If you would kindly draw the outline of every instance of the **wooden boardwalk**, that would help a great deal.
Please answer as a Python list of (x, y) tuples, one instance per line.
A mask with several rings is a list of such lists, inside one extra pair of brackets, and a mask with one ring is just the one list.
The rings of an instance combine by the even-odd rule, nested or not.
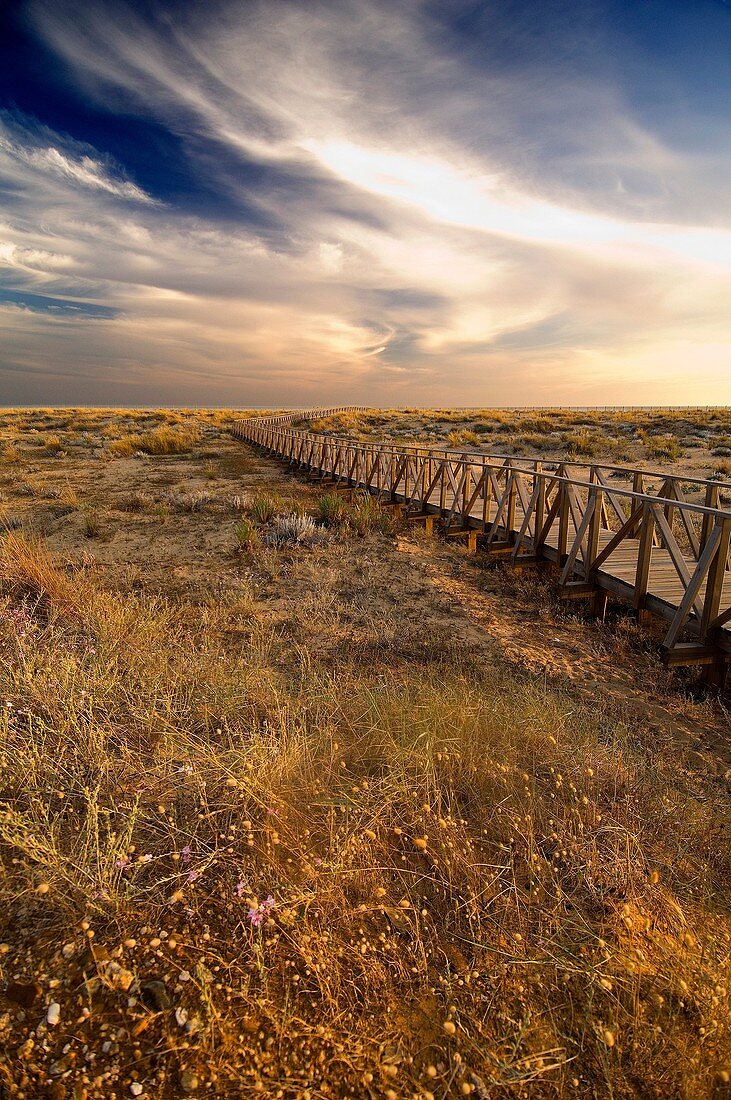
[(719, 483), (613, 466), (465, 453), (452, 450), (367, 443), (323, 435), (292, 427), (293, 422), (351, 410), (338, 408), (235, 421), (234, 434), (305, 470), (333, 488), (360, 488), (403, 510), (408, 518), (428, 524), (439, 521), (447, 535), (463, 537), (471, 550), (478, 546), (517, 564), (549, 560), (558, 566), (564, 596), (591, 599), (595, 611), (602, 615), (609, 595), (634, 606), (641, 620), (651, 613), (669, 622), (663, 645), (668, 664), (703, 664), (709, 679), (722, 682), (731, 656), (731, 510), (721, 507)]

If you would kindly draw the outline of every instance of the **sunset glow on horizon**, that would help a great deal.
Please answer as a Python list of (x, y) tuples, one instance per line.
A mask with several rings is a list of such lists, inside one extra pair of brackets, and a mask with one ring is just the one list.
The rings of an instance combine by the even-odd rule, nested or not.
[(728, 404), (731, 400), (731, 7), (725, 0), (612, 2), (364, 2), (322, 3), (165, 0), (17, 0), (0, 15), (0, 394), (0, 404), (298, 405), (340, 403), (435, 406)]

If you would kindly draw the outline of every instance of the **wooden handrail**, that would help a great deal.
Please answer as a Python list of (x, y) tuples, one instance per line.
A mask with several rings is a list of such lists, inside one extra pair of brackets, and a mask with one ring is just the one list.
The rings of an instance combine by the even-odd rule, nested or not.
[[(365, 410), (357, 405), (313, 410), (299, 410), (238, 420), (233, 425), (234, 434), (338, 484), (359, 487), (419, 512), (439, 514), (447, 526), (474, 529), (484, 534), (488, 548), (512, 547), (512, 556), (544, 557), (559, 563), (562, 584), (588, 589), (604, 587), (629, 600), (638, 610), (649, 608), (672, 620), (666, 643), (674, 648), (682, 629), (695, 635), (704, 651), (710, 646), (731, 654), (729, 544), (731, 511), (720, 506), (718, 482), (609, 465), (481, 454), (411, 445), (378, 444), (292, 427), (293, 422)], [(682, 486), (690, 484), (705, 489), (704, 504), (686, 500)], [(632, 483), (632, 489), (608, 484), (605, 475), (618, 470)], [(672, 529), (676, 515), (683, 521), (678, 536), (689, 544), (687, 556)], [(634, 561), (632, 577), (628, 576), (626, 565), (628, 548)], [(646, 488), (646, 480), (661, 479), (660, 488)], [(588, 471), (587, 477), (574, 475), (573, 470)], [(617, 556), (621, 548), (625, 567)]]

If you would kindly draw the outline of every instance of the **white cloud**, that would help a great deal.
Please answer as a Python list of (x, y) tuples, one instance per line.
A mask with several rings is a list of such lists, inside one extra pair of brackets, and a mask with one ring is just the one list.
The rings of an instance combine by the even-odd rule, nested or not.
[(35, 174), (107, 193), (117, 198), (148, 204), (153, 201), (144, 191), (131, 182), (111, 173), (109, 166), (85, 153), (73, 153), (43, 141), (49, 133), (45, 127), (39, 128), (39, 133), (34, 133), (32, 128), (16, 123), (8, 115), (5, 120), (0, 116), (0, 155), (7, 161), (16, 162), (18, 167), (27, 166)]
[[(683, 207), (668, 181), (698, 179), (704, 164), (683, 159), (629, 116), (604, 72), (582, 81), (558, 67), (554, 76), (469, 70), (439, 39), (421, 3), (222, 4), (214, 10), (193, 5), (173, 24), (148, 23), (123, 2), (90, 6), (70, 18), (64, 6), (35, 0), (35, 23), (75, 71), (80, 87), (112, 109), (137, 110), (178, 134), (190, 172), (229, 202), (226, 211), (161, 203), (96, 150), (15, 117), (0, 130), (0, 171), (12, 197), (0, 229), (0, 276), (6, 286), (107, 304), (122, 315), (105, 321), (42, 316), (0, 307), (5, 365), (34, 375), (52, 361), (68, 392), (86, 392), (95, 370), (121, 393), (187, 394), (180, 400), (262, 401), (322, 399), (459, 403), (528, 400), (577, 400), (577, 386), (600, 402), (640, 399), (639, 371), (647, 372), (646, 400), (658, 401), (663, 348), (668, 354), (668, 399), (676, 393), (680, 351), (700, 366), (687, 385), (688, 400), (718, 401), (731, 395), (718, 366), (731, 343), (731, 238), (712, 203), (700, 218), (692, 202)], [(539, 173), (549, 147), (568, 151)]]

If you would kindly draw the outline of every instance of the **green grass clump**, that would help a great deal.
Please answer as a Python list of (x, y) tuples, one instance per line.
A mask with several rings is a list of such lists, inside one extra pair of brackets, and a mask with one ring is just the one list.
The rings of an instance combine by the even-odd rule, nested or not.
[(369, 494), (356, 494), (353, 501), (348, 507), (344, 521), (362, 537), (371, 532), (376, 532), (386, 535), (394, 534), (394, 521), (392, 516), (382, 508), (376, 498)]
[(275, 496), (267, 494), (258, 494), (252, 498), (250, 502), (246, 505), (246, 511), (255, 524), (264, 525), (271, 522), (276, 516), (280, 506), (279, 499)]
[(342, 496), (336, 493), (326, 493), (318, 500), (316, 514), (318, 520), (326, 526), (336, 526), (342, 522), (346, 515), (347, 511), (347, 506), (345, 501)]
[(234, 534), (238, 548), (248, 550), (253, 548), (259, 542), (259, 534), (255, 525), (248, 516), (242, 515), (234, 527)]
[(677, 439), (671, 435), (660, 437), (648, 437), (646, 444), (647, 453), (649, 457), (654, 460), (664, 462), (676, 462), (682, 457), (683, 453), (682, 449)]

